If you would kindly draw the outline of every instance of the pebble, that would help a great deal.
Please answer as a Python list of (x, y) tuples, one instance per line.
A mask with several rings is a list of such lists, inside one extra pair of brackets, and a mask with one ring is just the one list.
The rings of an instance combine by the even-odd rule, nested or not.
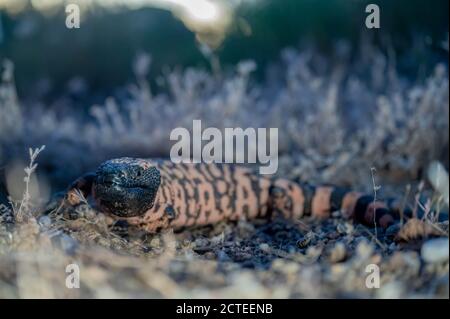
[(78, 247), (78, 245), (77, 241), (70, 236), (66, 234), (62, 234), (59, 239), (59, 244), (60, 242), (61, 247), (67, 254), (72, 255), (74, 254)]
[(216, 254), (215, 256), (214, 252), (210, 251), (208, 253), (207, 251), (204, 255), (205, 258), (211, 260), (217, 259), (216, 258)]
[(380, 289), (377, 289), (376, 294), (377, 298), (384, 299), (397, 299), (402, 298), (405, 289), (403, 285), (399, 282), (395, 281), (392, 281), (381, 285)]
[(150, 243), (150, 247), (155, 248), (160, 248), (161, 246), (160, 238), (156, 237), (152, 239), (151, 239)]
[(339, 223), (336, 228), (339, 233), (341, 234), (345, 234), (349, 235), (353, 233), (354, 229), (353, 225), (349, 223)]
[(231, 259), (228, 255), (224, 250), (220, 250), (217, 254), (217, 259), (222, 262), (226, 262), (231, 260)]
[(356, 249), (357, 254), (361, 259), (365, 259), (369, 258), (372, 254), (374, 250), (374, 249), (373, 245), (366, 240), (365, 239), (361, 241), (360, 241), (357, 246)]
[(444, 262), (449, 260), (449, 238), (438, 238), (436, 239), (431, 239), (424, 243), (421, 249), (421, 255), (425, 262), (430, 263), (439, 263)]
[(319, 246), (311, 246), (307, 248), (306, 252), (306, 256), (308, 256), (310, 258), (316, 258), (320, 256), (322, 252), (322, 248)]
[(263, 252), (270, 252), (270, 246), (266, 243), (261, 243), (259, 247)]
[(298, 250), (297, 249), (296, 247), (292, 245), (288, 245), (286, 248), (289, 253), (294, 253)]
[(395, 273), (402, 276), (417, 276), (419, 273), (421, 264), (420, 259), (417, 252), (413, 251), (404, 252), (396, 251), (390, 258), (387, 265), (389, 273)]
[(40, 216), (38, 220), (38, 224), (39, 224), (42, 231), (45, 231), (49, 229), (51, 225), (52, 221), (50, 217), (46, 215), (42, 215), (44, 216)]
[(331, 251), (330, 256), (330, 260), (332, 263), (336, 263), (344, 260), (346, 256), (346, 249), (344, 244), (340, 242), (336, 243), (336, 244)]
[(331, 232), (329, 233), (325, 236), (329, 239), (336, 239), (340, 237), (340, 236), (339, 232)]
[(283, 271), (286, 275), (287, 274), (295, 275), (300, 269), (300, 267), (298, 263), (294, 262), (287, 262), (284, 264)]

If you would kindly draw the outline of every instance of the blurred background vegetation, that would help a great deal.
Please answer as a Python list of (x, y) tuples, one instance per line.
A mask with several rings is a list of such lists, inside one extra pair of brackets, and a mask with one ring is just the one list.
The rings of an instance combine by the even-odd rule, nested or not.
[[(437, 60), (447, 60), (447, 52), (442, 47), (442, 42), (448, 40), (448, 0), (379, 0), (375, 1), (351, 0), (239, 0), (221, 2), (210, 0), (200, 0), (220, 4), (228, 10), (220, 12), (205, 25), (197, 25), (186, 19), (177, 8), (195, 7), (199, 0), (144, 0), (122, 1), (95, 0), (67, 1), (65, 3), (81, 3), (81, 29), (66, 29), (65, 24), (64, 0), (0, 0), (0, 59), (8, 58), (14, 62), (17, 87), (20, 98), (37, 97), (45, 100), (67, 90), (68, 86), (82, 86), (88, 89), (90, 99), (101, 101), (105, 93), (133, 80), (132, 62), (139, 52), (151, 53), (152, 59), (149, 76), (154, 86), (156, 77), (167, 67), (199, 66), (210, 69), (212, 60), (223, 69), (244, 59), (252, 59), (259, 65), (255, 76), (260, 79), (264, 78), (266, 66), (277, 59), (282, 48), (314, 43), (323, 53), (332, 52), (337, 40), (344, 39), (354, 48), (364, 38), (368, 37), (386, 49), (391, 48), (399, 55), (406, 51), (415, 50), (414, 61), (409, 60), (399, 65), (400, 69), (417, 71), (417, 65), (434, 65)], [(364, 26), (365, 8), (368, 3), (377, 3), (381, 9), (381, 30), (367, 30)]]

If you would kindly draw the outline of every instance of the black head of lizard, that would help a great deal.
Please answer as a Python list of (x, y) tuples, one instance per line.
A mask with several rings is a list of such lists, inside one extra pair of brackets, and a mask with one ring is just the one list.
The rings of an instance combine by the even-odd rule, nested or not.
[(145, 160), (129, 158), (120, 158), (107, 161), (100, 165), (96, 172), (95, 179), (93, 185), (93, 190), (96, 201), (102, 210), (120, 217), (129, 217), (140, 216), (153, 206), (160, 183), (161, 179), (160, 173), (158, 169)]

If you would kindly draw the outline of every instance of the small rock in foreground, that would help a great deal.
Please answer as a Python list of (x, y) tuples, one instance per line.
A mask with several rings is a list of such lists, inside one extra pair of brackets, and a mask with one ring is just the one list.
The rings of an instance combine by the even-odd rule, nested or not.
[(424, 243), (421, 249), (421, 255), (425, 262), (430, 263), (438, 263), (448, 261), (449, 257), (449, 238), (438, 238), (436, 239), (431, 239)]

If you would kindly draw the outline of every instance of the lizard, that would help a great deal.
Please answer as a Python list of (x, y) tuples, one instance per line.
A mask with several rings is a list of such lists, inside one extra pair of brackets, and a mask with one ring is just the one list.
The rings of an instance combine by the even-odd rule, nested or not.
[(125, 220), (129, 224), (151, 233), (170, 228), (175, 230), (187, 227), (213, 224), (223, 220), (231, 220), (280, 217), (285, 219), (296, 220), (306, 216), (321, 218), (329, 218), (334, 211), (340, 211), (344, 217), (365, 225), (386, 228), (395, 223), (399, 216), (399, 209), (395, 201), (377, 201), (373, 196), (346, 188), (328, 185), (316, 186), (287, 179), (257, 174), (245, 167), (231, 164), (199, 163), (174, 163), (170, 160), (156, 159), (147, 159), (124, 157), (109, 160), (101, 164), (95, 172), (88, 173), (75, 180), (64, 193), (62, 204), (66, 207), (75, 207), (81, 204), (83, 198), (92, 198), (97, 209), (116, 220)]

